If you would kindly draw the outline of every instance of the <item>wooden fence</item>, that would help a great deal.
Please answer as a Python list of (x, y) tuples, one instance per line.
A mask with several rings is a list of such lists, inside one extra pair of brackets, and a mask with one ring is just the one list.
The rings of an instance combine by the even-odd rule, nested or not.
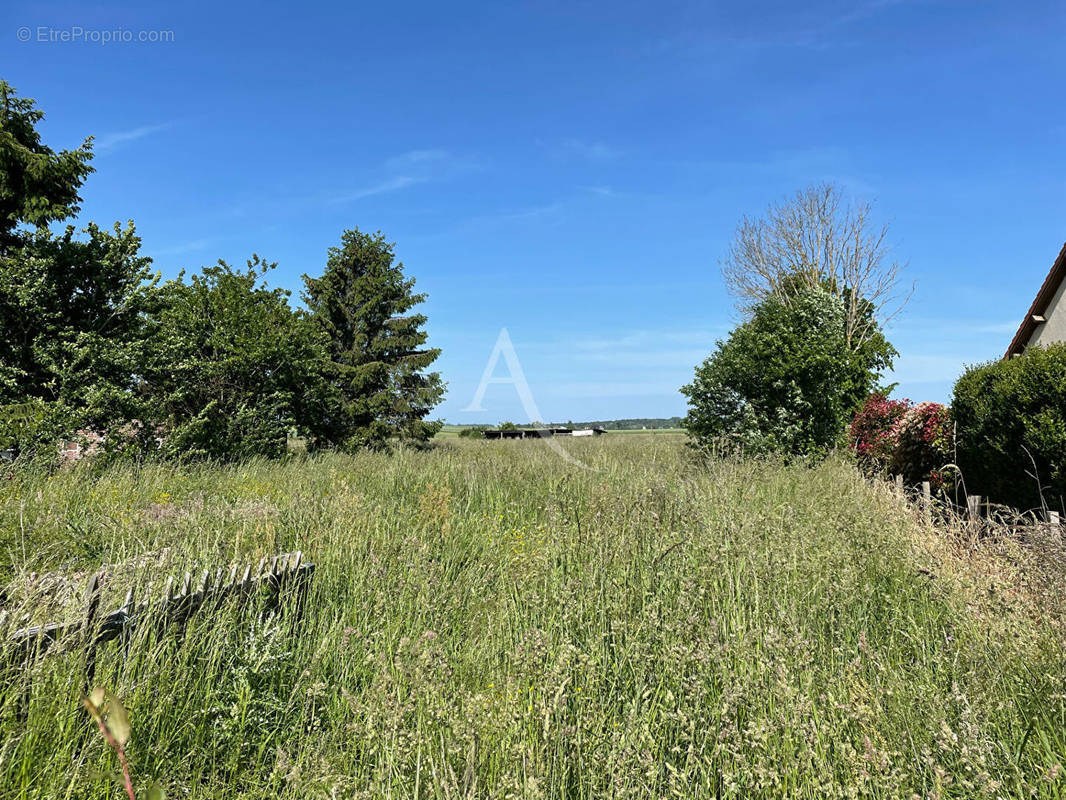
[(73, 622), (44, 624), (16, 630), (7, 640), (8, 665), (25, 664), (40, 656), (54, 645), (73, 643), (80, 647), (70, 649), (85, 653), (85, 685), (90, 688), (95, 676), (96, 650), (100, 645), (132, 632), (135, 627), (144, 622), (159, 626), (177, 625), (179, 630), (197, 610), (209, 603), (216, 605), (229, 597), (247, 598), (262, 597), (267, 613), (278, 607), (284, 587), (291, 587), (291, 601), (301, 609), (315, 568), (313, 563), (304, 561), (301, 551), (261, 559), (258, 564), (232, 565), (227, 573), (224, 568), (205, 569), (195, 582), (191, 573), (186, 573), (180, 583), (171, 576), (167, 578), (160, 595), (153, 597), (150, 587), (140, 601), (135, 601), (133, 588), (129, 589), (121, 607), (106, 614), (99, 614), (103, 573), (96, 573), (88, 581), (82, 618)]
[[(919, 501), (926, 523), (931, 522), (934, 503), (930, 481), (921, 482), (921, 493), (919, 498), (909, 493), (905, 487), (902, 475), (893, 475), (892, 479), (897, 492), (903, 497), (909, 499), (913, 497)], [(985, 497), (978, 495), (965, 495), (965, 518), (972, 523), (979, 523), (988, 516), (988, 511), (991, 506)], [(1049, 510), (1044, 513), (1045, 518), (1039, 524), (1057, 528), (1060, 524), (1060, 515), (1058, 511)], [(960, 512), (963, 507), (959, 505)]]

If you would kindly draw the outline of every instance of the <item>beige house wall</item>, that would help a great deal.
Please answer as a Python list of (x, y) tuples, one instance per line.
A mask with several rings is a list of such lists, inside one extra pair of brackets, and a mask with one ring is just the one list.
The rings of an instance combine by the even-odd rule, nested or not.
[(1037, 325), (1036, 329), (1029, 341), (1029, 345), (1040, 345), (1045, 346), (1053, 343), (1066, 342), (1066, 300), (1064, 300), (1064, 289), (1066, 289), (1066, 281), (1062, 281), (1043, 316), (1047, 321)]

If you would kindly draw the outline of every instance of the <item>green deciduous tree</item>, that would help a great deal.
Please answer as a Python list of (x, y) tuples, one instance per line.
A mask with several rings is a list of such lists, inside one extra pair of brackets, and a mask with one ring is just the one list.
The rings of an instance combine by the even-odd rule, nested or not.
[(56, 420), (49, 436), (81, 427), (103, 428), (135, 414), (135, 398), (131, 390), (143, 350), (154, 282), (149, 259), (139, 254), (140, 242), (131, 223), (110, 232), (91, 224), (78, 236), (72, 225), (57, 235), (47, 225), (73, 216), (78, 210), (80, 186), (90, 172), (91, 138), (77, 150), (56, 152), (42, 143), (36, 127), (43, 115), (29, 98), (19, 98), (8, 84), (0, 81), (0, 404), (40, 402), (44, 418)]
[(26, 236), (21, 244), (0, 259), (0, 402), (21, 402), (28, 399), (38, 399), (100, 414), (126, 401), (143, 349), (155, 278), (150, 268), (150, 259), (139, 254), (140, 241), (131, 225), (108, 232), (91, 224), (83, 231), (87, 238), (77, 239), (73, 226), (56, 236), (45, 229)]
[(736, 328), (711, 357), (697, 368), (694, 381), (680, 390), (688, 398), (690, 409), (683, 423), (697, 445), (736, 448), (753, 453), (776, 451), (791, 455), (819, 455), (836, 444), (852, 415), (878, 383), (880, 372), (889, 367), (895, 352), (878, 329), (868, 332), (863, 346), (855, 350), (848, 342), (848, 310), (841, 297), (826, 287), (791, 289), (787, 300), (772, 293), (754, 307), (751, 318)]
[(344, 232), (340, 246), (330, 249), (325, 274), (315, 278), (304, 275), (306, 290), (303, 296), (316, 326), (328, 339), (328, 376), (341, 401), (336, 414), (330, 417), (328, 436), (333, 443), (345, 446), (383, 447), (390, 439), (425, 441), (438, 430), (440, 424), (424, 420), (443, 397), (444, 385), (438, 373), (427, 371), (441, 351), (425, 347), (427, 335), (422, 329), (427, 317), (409, 311), (424, 300), (426, 295), (413, 293), (414, 280), (404, 276), (402, 263), (396, 261), (393, 247), (380, 232), (371, 235), (355, 229)]
[(282, 456), (290, 429), (311, 436), (327, 413), (321, 370), (325, 357), (325, 341), (305, 313), (292, 311), (288, 303), (288, 291), (268, 288), (260, 279), (275, 266), (255, 256), (244, 270), (235, 270), (222, 261), (185, 281), (183, 277), (165, 284), (157, 330), (143, 377), (142, 391), (152, 411), (151, 418), (160, 428), (166, 454), (189, 458), (232, 459), (257, 455)]

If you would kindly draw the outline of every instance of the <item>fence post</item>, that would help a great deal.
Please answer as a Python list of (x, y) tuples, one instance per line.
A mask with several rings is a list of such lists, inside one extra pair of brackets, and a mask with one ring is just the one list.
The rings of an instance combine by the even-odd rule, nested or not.
[(980, 509), (982, 496), (978, 495), (967, 495), (967, 504), (969, 519), (974, 522), (980, 518)]
[(100, 582), (102, 573), (97, 572), (90, 578), (86, 591), (86, 613), (83, 628), (85, 639), (85, 692), (86, 696), (92, 689), (92, 684), (95, 678), (96, 660), (96, 628), (95, 624), (100, 601)]
[(903, 478), (902, 474), (899, 474), (894, 477), (895, 486), (898, 492), (902, 495), (903, 493)]
[(1055, 511), (1048, 511), (1048, 520), (1050, 525), (1057, 528), (1060, 524), (1060, 517), (1059, 512)]
[(202, 573), (194, 596), (192, 605), (193, 609), (197, 609), (205, 605), (212, 587), (211, 579), (212, 575), (210, 568), (205, 568)]
[(931, 496), (931, 485), (929, 481), (922, 481), (922, 499), (924, 520), (927, 525), (931, 523), (931, 507), (932, 503)]

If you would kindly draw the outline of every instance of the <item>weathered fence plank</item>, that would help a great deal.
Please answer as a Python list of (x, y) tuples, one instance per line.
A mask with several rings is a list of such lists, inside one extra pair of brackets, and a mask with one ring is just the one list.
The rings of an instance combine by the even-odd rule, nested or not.
[(282, 587), (292, 585), (297, 591), (296, 603), (302, 608), (302, 594), (307, 590), (315, 564), (302, 561), (302, 553), (276, 555), (270, 563), (281, 570), (263, 571), (267, 558), (260, 559), (255, 579), (251, 577), (252, 564), (246, 564), (241, 581), (235, 580), (239, 567), (233, 564), (230, 571), (231, 580), (224, 584), (219, 580), (212, 582), (209, 567), (203, 571), (196, 590), (192, 590), (192, 574), (186, 571), (179, 591), (174, 593), (174, 576), (167, 576), (158, 604), (152, 603), (150, 587), (146, 588), (142, 602), (134, 602), (135, 586), (129, 588), (121, 607), (103, 616), (99, 615), (101, 573), (94, 574), (88, 584), (85, 596), (86, 609), (82, 620), (72, 623), (48, 623), (18, 630), (6, 640), (16, 662), (26, 662), (44, 653), (58, 642), (79, 637), (84, 637), (87, 677), (90, 681), (95, 670), (96, 647), (129, 632), (140, 620), (161, 620), (165, 623), (183, 623), (209, 599), (219, 603), (228, 596), (253, 597), (260, 587), (270, 587), (269, 611), (275, 609)]

